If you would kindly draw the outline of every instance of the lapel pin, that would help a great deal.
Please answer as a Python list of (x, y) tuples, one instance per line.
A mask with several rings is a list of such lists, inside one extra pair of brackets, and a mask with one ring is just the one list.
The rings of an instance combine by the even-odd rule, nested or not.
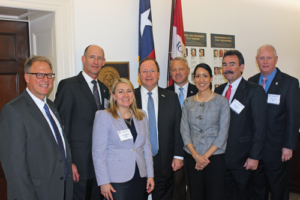
[(278, 85), (278, 82), (276, 82), (275, 85)]
[(163, 94), (160, 96), (165, 97)]
[(106, 91), (104, 90), (103, 90), (104, 92)]
[(193, 93), (193, 91), (190, 91), (190, 93)]

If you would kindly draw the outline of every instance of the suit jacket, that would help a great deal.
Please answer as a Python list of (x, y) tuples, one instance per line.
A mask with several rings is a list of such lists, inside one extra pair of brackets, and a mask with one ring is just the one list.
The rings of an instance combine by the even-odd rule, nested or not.
[[(92, 158), (92, 134), (93, 124), (95, 116), (97, 109), (96, 103), (93, 95), (88, 85), (81, 72), (77, 76), (73, 77), (60, 81), (56, 95), (55, 102), (54, 102), (57, 107), (59, 113), (71, 148), (72, 154), (73, 162), (77, 167), (81, 179), (90, 179), (95, 176), (93, 163)], [(102, 83), (98, 80), (100, 86), (101, 98), (101, 109), (104, 109), (104, 98), (109, 99), (109, 91), (107, 87)]]
[[(187, 97), (194, 96), (196, 93), (197, 95), (198, 90), (196, 86), (190, 83), (188, 85)], [(175, 92), (175, 88), (174, 84), (170, 86), (165, 89)]]
[[(60, 200), (64, 200), (64, 162), (58, 146), (50, 127), (44, 116), (26, 90), (22, 94), (15, 99), (4, 106), (0, 113), (0, 158), (5, 174), (7, 180), (8, 200), (16, 199), (33, 200), (51, 200), (55, 199)], [(66, 138), (64, 134), (68, 174), (66, 180), (66, 199), (69, 200), (73, 199), (73, 188), (71, 152)], [(47, 99), (47, 103), (61, 125), (58, 113), (53, 103)]]
[[(283, 73), (277, 68), (277, 72), (266, 94), (273, 94), (280, 95), (280, 104), (278, 105), (267, 103), (267, 138), (265, 147), (264, 152), (263, 160), (267, 162), (281, 162), (282, 148), (286, 148), (294, 150), (296, 149), (298, 135), (299, 133), (300, 106), (299, 89), (299, 81), (295, 78)], [(261, 74), (259, 73), (249, 79), (250, 82), (258, 83)]]
[(135, 172), (136, 162), (139, 169), (140, 177), (154, 177), (153, 168), (153, 162), (150, 139), (149, 131), (148, 118), (145, 116), (140, 122), (133, 116), (133, 121), (137, 132), (137, 136), (135, 142), (131, 139), (122, 142), (119, 137), (118, 131), (129, 129), (127, 126), (119, 111), (120, 118), (116, 119), (109, 113), (105, 110), (96, 112), (96, 113), (93, 131), (93, 142), (92, 153), (98, 185), (103, 185), (109, 183), (121, 183), (129, 181), (133, 178)]
[[(248, 82), (242, 78), (242, 79), (232, 99), (232, 101), (235, 99), (245, 106), (243, 110), (238, 114), (231, 109), (231, 116), (229, 129), (229, 133), (227, 142), (227, 146), (225, 154), (225, 163), (228, 169), (242, 169), (245, 163), (248, 158), (259, 160), (262, 158), (266, 135), (267, 126), (267, 122), (266, 117), (267, 117), (266, 100), (266, 96), (262, 87), (252, 83)], [(227, 83), (224, 83), (214, 90), (215, 92), (222, 95)]]
[[(184, 155), (182, 138), (180, 132), (181, 109), (180, 106), (178, 96), (177, 94), (171, 91), (158, 87), (158, 119), (157, 119), (159, 147), (159, 151), (161, 155), (162, 173), (164, 175), (168, 175), (173, 172), (172, 167), (172, 163), (174, 156), (179, 156), (183, 157)], [(135, 95), (137, 106), (138, 108), (142, 109), (142, 103), (140, 87), (135, 90)]]

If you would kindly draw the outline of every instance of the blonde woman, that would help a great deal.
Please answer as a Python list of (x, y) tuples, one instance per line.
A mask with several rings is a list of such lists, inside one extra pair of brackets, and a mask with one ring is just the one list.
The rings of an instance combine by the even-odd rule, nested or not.
[(137, 199), (142, 200), (147, 198), (146, 192), (150, 193), (154, 188), (154, 183), (153, 162), (147, 116), (142, 110), (137, 109), (133, 86), (131, 82), (123, 77), (114, 81), (112, 88), (112, 93), (110, 99), (110, 108), (96, 112), (93, 130), (93, 140), (92, 153), (95, 171), (98, 184), (101, 188), (101, 192), (107, 200), (113, 199), (116, 200)]

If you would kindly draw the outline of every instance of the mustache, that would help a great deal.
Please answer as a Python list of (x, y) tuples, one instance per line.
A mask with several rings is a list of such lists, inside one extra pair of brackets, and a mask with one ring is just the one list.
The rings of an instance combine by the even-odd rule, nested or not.
[(228, 73), (234, 74), (234, 72), (229, 70), (222, 73), (225, 74), (230, 74)]

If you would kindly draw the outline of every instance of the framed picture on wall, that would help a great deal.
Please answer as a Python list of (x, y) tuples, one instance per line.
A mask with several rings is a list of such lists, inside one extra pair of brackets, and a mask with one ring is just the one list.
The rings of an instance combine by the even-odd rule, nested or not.
[(109, 91), (110, 94), (111, 92), (111, 88), (113, 83), (115, 79), (122, 78), (126, 78), (130, 80), (129, 73), (129, 62), (122, 61), (120, 62), (106, 62), (106, 63), (102, 68), (98, 76), (98, 79), (108, 87)]

